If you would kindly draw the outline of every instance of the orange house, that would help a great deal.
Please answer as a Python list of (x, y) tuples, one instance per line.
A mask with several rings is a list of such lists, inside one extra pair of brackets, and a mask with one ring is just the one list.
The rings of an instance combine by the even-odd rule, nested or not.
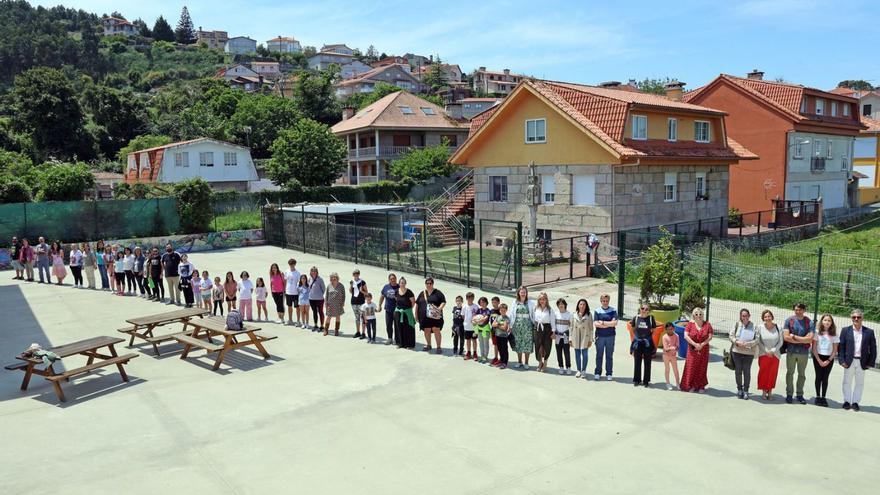
[(684, 101), (725, 111), (727, 115), (725, 122), (728, 134), (760, 158), (730, 169), (729, 205), (745, 213), (772, 209), (772, 199), (809, 200), (821, 198), (825, 209), (857, 207), (857, 182), (852, 180), (853, 143), (861, 128), (856, 99), (812, 88), (781, 82), (763, 81), (763, 72), (753, 71), (745, 78), (722, 74), (708, 84), (684, 95)]

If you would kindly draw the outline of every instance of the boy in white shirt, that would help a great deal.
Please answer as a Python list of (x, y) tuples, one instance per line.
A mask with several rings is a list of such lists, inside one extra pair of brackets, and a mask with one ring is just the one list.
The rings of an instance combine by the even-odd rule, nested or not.
[(477, 348), (477, 338), (473, 327), (472, 318), (476, 315), (479, 308), (474, 302), (475, 294), (469, 291), (465, 296), (466, 302), (462, 310), (464, 332), (464, 336), (466, 343), (466, 349), (465, 360), (475, 359), (478, 357)]
[(377, 305), (372, 300), (372, 293), (365, 293), (365, 303), (358, 308), (363, 320), (363, 332), (366, 336), (368, 343), (374, 343), (376, 338), (376, 313), (378, 309)]
[[(292, 258), (288, 260), (289, 270), (284, 272), (285, 288), (285, 300), (288, 312), (288, 320), (286, 324), (300, 326), (299, 322), (294, 323), (293, 318), (294, 309), (299, 307), (298, 286), (301, 274), (296, 268), (296, 260)], [(297, 315), (299, 320), (299, 315), (297, 310)]]

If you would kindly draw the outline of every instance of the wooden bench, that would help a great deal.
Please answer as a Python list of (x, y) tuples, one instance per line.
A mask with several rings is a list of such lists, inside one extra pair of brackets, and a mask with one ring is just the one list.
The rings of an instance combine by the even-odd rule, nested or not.
[(174, 338), (182, 344), (193, 347), (197, 347), (205, 350), (209, 353), (216, 352), (222, 350), (224, 346), (219, 344), (215, 344), (187, 335), (179, 335)]
[(20, 362), (14, 363), (4, 366), (5, 370), (22, 370), (28, 366), (28, 363), (24, 361)]
[[(175, 336), (189, 333), (187, 326), (191, 320), (197, 317), (201, 318), (207, 315), (212, 311), (201, 308), (186, 308), (163, 313), (134, 318), (125, 321), (132, 326), (118, 329), (119, 332), (130, 335), (129, 347), (133, 346), (135, 338), (139, 338), (152, 345), (155, 354), (160, 356), (159, 343), (174, 340)], [(157, 336), (152, 333), (158, 327), (174, 323), (183, 323), (183, 330), (164, 335)]]
[[(227, 330), (225, 319), (216, 317), (207, 317), (189, 322), (193, 328), (192, 335), (175, 336), (176, 340), (184, 345), (184, 350), (180, 358), (185, 360), (193, 347), (204, 349), (209, 353), (218, 352), (213, 368), (214, 371), (218, 370), (227, 353), (239, 348), (247, 346), (255, 346), (265, 360), (271, 357), (264, 347), (263, 342), (277, 338), (273, 336), (255, 334), (261, 329), (247, 324), (240, 330)], [(223, 336), (223, 345), (216, 345), (205, 341), (199, 338), (201, 336), (210, 340), (211, 336)]]

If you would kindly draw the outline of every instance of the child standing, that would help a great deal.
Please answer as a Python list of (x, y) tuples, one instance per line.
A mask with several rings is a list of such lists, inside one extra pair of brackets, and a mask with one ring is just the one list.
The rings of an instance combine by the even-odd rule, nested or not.
[(506, 304), (499, 304), (499, 313), (492, 324), (497, 343), (496, 350), (500, 353), (498, 369), (506, 369), (508, 364), (508, 359), (509, 353), (508, 340), (510, 333), (510, 320), (507, 316), (507, 312), (508, 308)]
[(227, 304), (227, 311), (229, 311), (236, 308), (236, 295), (238, 287), (238, 284), (234, 278), (233, 272), (229, 271), (226, 275), (223, 285), (224, 294), (224, 298)]
[(297, 317), (297, 322), (303, 329), (308, 327), (310, 304), (309, 303), (309, 290), (308, 275), (302, 274), (299, 279), (297, 287), (297, 293), (296, 297), (298, 298)]
[(211, 304), (213, 289), (213, 285), (209, 276), (209, 272), (205, 270), (201, 272), (200, 293), (201, 298), (200, 307), (207, 310), (211, 310)]
[(372, 294), (368, 292), (365, 296), (365, 303), (359, 308), (363, 318), (363, 327), (368, 343), (374, 343), (376, 336), (376, 314), (378, 307), (372, 300)]
[(474, 302), (474, 295), (471, 291), (466, 294), (466, 303), (462, 311), (464, 331), (464, 336), (466, 343), (467, 351), (464, 360), (477, 359), (477, 343), (476, 336), (473, 325), (473, 319), (476, 315), (479, 308)]
[(452, 320), (453, 344), (453, 356), (461, 355), (464, 351), (465, 339), (464, 334), (463, 298), (459, 294), (455, 299), (455, 305), (452, 310), (453, 319)]
[(677, 354), (680, 344), (679, 338), (675, 333), (675, 329), (673, 324), (669, 322), (665, 324), (665, 333), (662, 337), (663, 355), (663, 360), (665, 368), (665, 375), (667, 390), (674, 390), (670, 382), (670, 368), (674, 371), (675, 389), (680, 386), (679, 372), (677, 364)]
[(488, 356), (490, 344), (490, 336), (492, 333), (492, 328), (490, 322), (490, 310), (488, 307), (489, 300), (485, 297), (479, 298), (479, 307), (473, 319), (474, 331), (478, 338), (480, 354), (477, 360), (482, 363), (488, 362)]
[(267, 322), (268, 320), (268, 315), (266, 301), (268, 293), (267, 288), (266, 288), (262, 277), (258, 277), (256, 281), (256, 286), (254, 290), (256, 300), (258, 317), (257, 316), (257, 321), (261, 321), (261, 311), (265, 316)]
[[(500, 298), (497, 296), (493, 296), (491, 300), (491, 306), (489, 318), (490, 325), (494, 327), (494, 321), (500, 314)], [(500, 364), (499, 355), (499, 350), (496, 335), (494, 331), (491, 336), (494, 355), (491, 364), (493, 366), (497, 366)]]
[(247, 321), (252, 321), (252, 296), (254, 288), (253, 282), (249, 281), (249, 275), (247, 271), (243, 271), (240, 275), (242, 281), (238, 283), (241, 315)]
[[(567, 302), (564, 298), (557, 299), (557, 308), (554, 312), (555, 324), (554, 332), (557, 360), (560, 375), (566, 375), (571, 374), (570, 347), (570, 340), (571, 314), (567, 309)], [(563, 370), (563, 361), (565, 367)]]
[(191, 278), (191, 285), (192, 289), (193, 297), (196, 307), (201, 307), (201, 284), (202, 280), (199, 271), (194, 269), (193, 274)]
[(213, 283), (211, 291), (211, 295), (213, 303), (213, 310), (212, 314), (216, 316), (219, 309), (219, 313), (222, 317), (224, 313), (223, 309), (224, 287), (219, 277), (215, 277)]
[(116, 294), (120, 296), (124, 295), (125, 284), (124, 253), (120, 251), (117, 251), (115, 256), (114, 265), (114, 275)]

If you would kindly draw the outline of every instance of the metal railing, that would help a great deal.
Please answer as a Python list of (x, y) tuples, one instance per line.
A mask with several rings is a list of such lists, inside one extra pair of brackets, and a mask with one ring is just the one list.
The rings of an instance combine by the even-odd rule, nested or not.
[(474, 170), (471, 169), (451, 186), (445, 189), (444, 192), (429, 202), (425, 207), (428, 213), (428, 222), (441, 223), (450, 227), (458, 236), (465, 237), (465, 226), (456, 216), (451, 213), (447, 207), (453, 201), (463, 192), (474, 184)]
[[(401, 157), (413, 150), (424, 149), (426, 146), (418, 145), (412, 145), (410, 146), (378, 146), (364, 147), (348, 150), (348, 159), (364, 158), (371, 159), (379, 158), (380, 159)], [(450, 154), (458, 148), (457, 146), (447, 146), (448, 150)]]

